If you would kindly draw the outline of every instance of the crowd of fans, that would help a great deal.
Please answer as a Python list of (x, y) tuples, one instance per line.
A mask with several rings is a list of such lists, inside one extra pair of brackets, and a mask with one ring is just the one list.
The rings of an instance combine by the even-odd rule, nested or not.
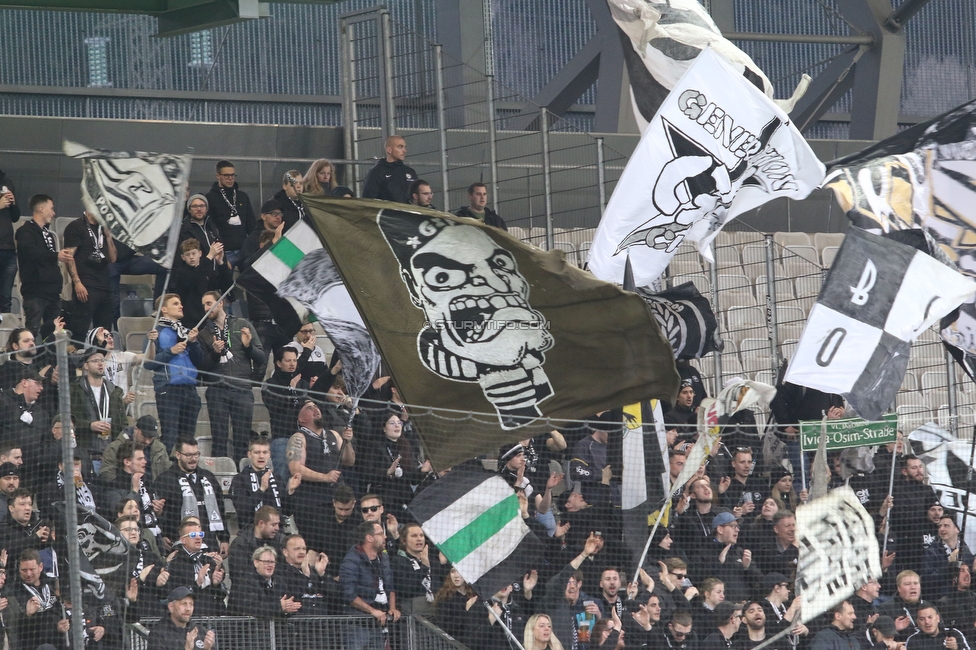
[[(124, 623), (159, 618), (149, 638), (149, 648), (213, 648), (216, 635), (197, 619), (228, 614), (290, 619), (326, 615), (358, 615), (366, 622), (345, 630), (342, 648), (385, 648), (404, 644), (398, 622), (403, 614), (423, 615), (472, 650), (524, 647), (528, 650), (647, 647), (663, 650), (751, 650), (785, 630), (770, 648), (926, 650), (965, 650), (976, 632), (976, 599), (969, 587), (974, 557), (926, 481), (925, 466), (900, 439), (870, 455), (831, 454), (830, 485), (850, 484), (876, 522), (885, 574), (818, 620), (800, 624), (801, 599), (793, 596), (798, 554), (794, 511), (808, 496), (795, 469), (804, 463), (793, 424), (776, 425), (761, 439), (750, 412), (736, 414), (714, 455), (676, 495), (639, 572), (620, 516), (620, 470), (611, 451), (623, 423), (616, 410), (594, 416), (576, 426), (503, 447), (490, 459), (518, 495), (522, 518), (546, 549), (520, 579), (493, 595), (476, 594), (412, 519), (408, 504), (447, 469), (431, 467), (391, 377), (379, 377), (356, 408), (345, 393), (342, 364), (318, 347), (313, 325), (283, 333), (260, 300), (230, 292), (235, 272), (246, 269), (283, 231), (306, 217), (303, 195), (353, 193), (336, 184), (333, 166), (321, 159), (304, 174), (289, 170), (280, 192), (255, 214), (230, 162), (220, 161), (210, 191), (190, 195), (170, 292), (156, 298), (159, 320), (145, 351), (121, 351), (112, 333), (118, 310), (120, 274), (163, 272), (119, 243), (87, 214), (67, 227), (61, 249), (49, 229), (55, 211), (51, 198), (37, 194), (28, 202), (32, 218), (16, 234), (25, 315), (26, 327), (12, 331), (0, 375), (0, 526), (0, 585), (0, 620), (11, 648), (64, 647), (72, 606), (57, 578), (69, 575), (63, 520), (65, 483), (73, 483), (78, 507), (109, 519), (138, 551), (138, 559), (118, 597), (85, 593), (86, 644), (94, 648), (122, 648)], [(676, 479), (697, 436), (695, 409), (705, 393), (695, 369), (681, 363), (682, 387), (674, 405), (666, 405), (666, 473)], [(365, 196), (432, 207), (431, 187), (404, 164), (406, 145), (394, 136), (365, 184)], [(844, 414), (841, 398), (784, 385), (771, 407), (779, 423)], [(203, 466), (196, 438), (203, 386), (215, 456), (229, 457), (241, 466), (226, 495), (217, 476)], [(38, 344), (66, 326), (85, 342), (72, 355), (72, 377), (60, 378), (50, 350)], [(133, 417), (134, 372), (151, 371), (158, 416)], [(488, 208), (486, 186), (474, 184), (460, 215), (504, 229), (502, 218)], [(12, 190), (0, 195), (0, 240), (20, 215)], [(269, 432), (253, 432), (254, 384), (271, 416)], [(65, 381), (72, 396), (67, 431), (56, 406)], [(70, 471), (61, 464), (61, 439), (71, 435), (76, 456)], [(0, 271), (0, 310), (8, 311), (13, 280)], [(74, 298), (61, 309), (62, 264), (70, 277)], [(225, 497), (232, 501), (236, 520), (225, 511)]]

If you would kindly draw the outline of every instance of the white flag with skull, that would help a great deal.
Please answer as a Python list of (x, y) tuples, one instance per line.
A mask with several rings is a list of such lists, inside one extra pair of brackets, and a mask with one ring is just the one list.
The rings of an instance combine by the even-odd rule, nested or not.
[(641, 138), (618, 183), (592, 243), (588, 267), (597, 278), (621, 284), (629, 254), (636, 286), (649, 285), (660, 276), (682, 241), (696, 242), (702, 255), (711, 261), (711, 241), (728, 221), (777, 197), (804, 198), (823, 181), (825, 169), (786, 114), (712, 49), (705, 49), (669, 94)]
[(174, 260), (179, 230), (182, 219), (192, 156), (138, 152), (121, 152), (93, 149), (66, 140), (63, 144), (64, 153), (70, 157), (81, 159), (83, 167), (82, 198), (86, 210), (120, 242), (152, 259), (165, 268), (171, 268)]

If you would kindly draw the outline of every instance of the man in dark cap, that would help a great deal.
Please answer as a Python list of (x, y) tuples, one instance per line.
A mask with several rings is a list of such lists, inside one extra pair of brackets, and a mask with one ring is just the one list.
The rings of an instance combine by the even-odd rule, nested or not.
[(788, 607), (787, 604), (790, 600), (790, 581), (784, 574), (777, 572), (770, 572), (764, 578), (763, 585), (766, 596), (761, 603), (765, 613), (766, 629), (773, 635), (791, 626), (793, 621), (796, 620), (800, 605), (800, 600), (794, 599)]
[(194, 609), (194, 593), (190, 588), (183, 586), (172, 590), (167, 599), (168, 616), (164, 617), (153, 628), (148, 638), (148, 650), (176, 650), (188, 648), (211, 650), (216, 640), (214, 630), (207, 630), (198, 624), (191, 622)]
[(714, 611), (715, 627), (712, 628), (712, 632), (706, 636), (701, 646), (702, 650), (730, 650), (732, 646), (732, 638), (740, 628), (742, 616), (740, 607), (728, 601), (722, 601), (717, 604)]
[(689, 567), (696, 583), (707, 577), (716, 577), (724, 583), (726, 600), (739, 602), (745, 599), (751, 591), (751, 585), (761, 578), (761, 574), (753, 564), (751, 550), (740, 548), (737, 544), (739, 532), (739, 523), (735, 516), (728, 512), (721, 512), (712, 519), (711, 525), (713, 533), (711, 541), (702, 547), (696, 555), (690, 558)]
[(128, 427), (114, 440), (110, 443), (103, 453), (103, 459), (99, 472), (99, 478), (106, 482), (110, 482), (114, 480), (119, 467), (116, 457), (118, 448), (124, 441), (129, 440), (144, 448), (147, 461), (145, 479), (150, 483), (167, 470), (171, 466), (172, 462), (165, 446), (159, 438), (158, 422), (152, 415), (143, 415), (136, 421), (135, 425)]
[(552, 490), (558, 482), (558, 476), (551, 473), (545, 486), (535, 485), (526, 473), (526, 465), (525, 448), (520, 442), (513, 445), (504, 445), (499, 452), (499, 474), (517, 490), (522, 491), (528, 501), (530, 508), (530, 513), (534, 515), (539, 514), (544, 515), (550, 511), (552, 502)]
[(8, 501), (11, 494), (20, 487), (20, 472), (17, 466), (10, 462), (0, 463), (0, 524), (4, 521), (8, 513)]
[(46, 431), (50, 420), (49, 415), (39, 402), (39, 398), (44, 388), (44, 380), (36, 370), (25, 366), (12, 388), (7, 386), (0, 395), (0, 444), (7, 443), (19, 446), (27, 441), (37, 439), (42, 431)]
[(596, 415), (588, 420), (587, 425), (591, 431), (590, 435), (581, 439), (574, 447), (570, 464), (570, 480), (581, 482), (590, 491), (588, 495), (590, 503), (597, 506), (610, 503), (611, 494), (610, 489), (611, 467), (608, 461), (608, 444), (610, 432), (620, 432), (622, 428), (622, 413), (620, 409), (615, 409)]
[(691, 379), (682, 379), (679, 391), (674, 407), (664, 415), (665, 426), (667, 430), (676, 430), (679, 438), (684, 439), (690, 438), (697, 434), (697, 416), (693, 406), (695, 399), (695, 392)]
[(874, 648), (894, 649), (898, 645), (895, 639), (897, 632), (894, 620), (888, 616), (878, 616), (876, 620), (867, 626), (868, 634), (867, 640)]

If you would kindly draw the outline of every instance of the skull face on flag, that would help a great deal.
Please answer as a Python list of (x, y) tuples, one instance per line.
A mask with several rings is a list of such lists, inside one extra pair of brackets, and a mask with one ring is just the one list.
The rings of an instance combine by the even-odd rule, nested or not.
[(400, 276), (408, 289), (414, 306), (424, 311), (427, 323), (418, 336), (418, 353), (425, 366), (440, 376), (454, 381), (477, 382), (498, 413), (503, 428), (515, 428), (521, 425), (517, 418), (534, 418), (542, 415), (537, 405), (554, 393), (543, 368), (545, 357), (543, 353), (554, 345), (544, 317), (529, 304), (529, 283), (519, 272), (514, 256), (480, 229), (442, 219), (399, 212), (382, 211), (377, 220), (380, 230), (400, 265)]

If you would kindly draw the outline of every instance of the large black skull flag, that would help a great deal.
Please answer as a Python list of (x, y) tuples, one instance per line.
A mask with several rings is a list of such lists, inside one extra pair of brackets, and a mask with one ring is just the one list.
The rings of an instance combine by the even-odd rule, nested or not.
[(306, 201), (313, 221), (390, 369), (399, 390), (407, 403), (440, 409), (428, 413), (414, 409), (413, 420), (435, 465), (442, 468), (498, 447), (501, 443), (529, 438), (553, 427), (552, 419), (573, 419), (625, 404), (652, 398), (671, 399), (679, 381), (670, 347), (647, 305), (639, 298), (566, 263), (561, 252), (543, 252), (485, 224), (432, 211), (383, 202), (317, 198)]

